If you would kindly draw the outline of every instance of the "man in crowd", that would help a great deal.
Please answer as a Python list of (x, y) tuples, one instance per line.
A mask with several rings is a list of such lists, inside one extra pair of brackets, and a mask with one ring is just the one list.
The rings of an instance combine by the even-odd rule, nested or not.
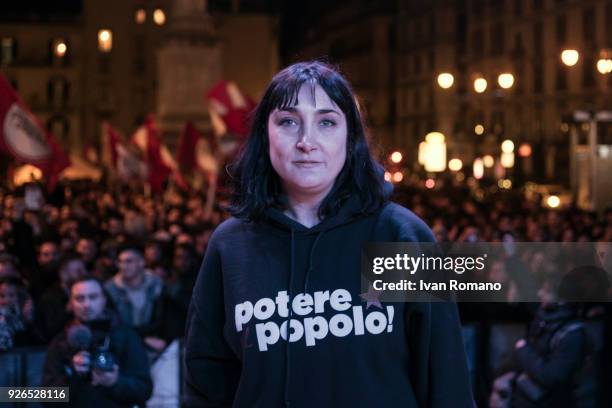
[(163, 283), (160, 278), (145, 269), (145, 262), (141, 248), (136, 245), (126, 245), (118, 251), (118, 271), (116, 275), (105, 283), (105, 287), (115, 306), (119, 315), (123, 322), (135, 328), (143, 338), (146, 344), (157, 351), (161, 351), (165, 346), (165, 341), (160, 338), (159, 327), (162, 314), (162, 299)]
[(70, 305), (75, 317), (73, 324), (68, 327), (53, 340), (48, 350), (44, 367), (43, 382), (44, 386), (69, 386), (71, 406), (82, 407), (131, 407), (144, 404), (151, 394), (152, 388), (147, 357), (142, 341), (134, 330), (118, 322), (107, 308), (107, 300), (101, 283), (94, 278), (84, 277), (73, 283), (70, 293)]
[(58, 270), (61, 259), (61, 254), (60, 249), (57, 243), (51, 240), (47, 240), (42, 242), (38, 249), (37, 258), (38, 267), (34, 273), (31, 273), (30, 280), (32, 295), (36, 301), (38, 300), (44, 291), (58, 282)]
[(81, 257), (86, 266), (89, 271), (93, 271), (95, 265), (94, 264), (96, 260), (97, 254), (97, 245), (95, 241), (92, 237), (82, 236), (77, 242), (76, 251)]
[(82, 259), (76, 253), (71, 253), (64, 256), (59, 268), (59, 283), (47, 289), (41, 297), (37, 311), (41, 329), (45, 334), (47, 339), (51, 339), (57, 335), (72, 318), (72, 314), (67, 309), (72, 283), (85, 276), (88, 272)]

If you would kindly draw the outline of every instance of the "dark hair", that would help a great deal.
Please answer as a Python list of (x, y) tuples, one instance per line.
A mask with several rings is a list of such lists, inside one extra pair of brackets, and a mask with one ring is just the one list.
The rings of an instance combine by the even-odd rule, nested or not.
[(344, 113), (347, 123), (347, 151), (345, 164), (336, 179), (334, 186), (318, 208), (320, 218), (337, 212), (346, 198), (355, 193), (359, 194), (362, 204), (362, 212), (373, 212), (385, 202), (383, 168), (371, 155), (366, 138), (365, 127), (355, 96), (347, 80), (334, 67), (318, 61), (296, 63), (286, 68), (275, 75), (254, 112), (249, 137), (238, 159), (229, 169), (232, 180), (233, 194), (230, 211), (234, 217), (258, 220), (269, 206), (287, 207), (281, 200), (282, 188), (279, 178), (272, 166), (269, 155), (268, 124), (268, 117), (274, 109), (281, 109), (296, 104), (300, 88), (305, 84), (311, 85), (314, 94), (314, 87), (319, 85)]
[(77, 253), (73, 251), (69, 251), (65, 253), (61, 257), (58, 270), (60, 271), (64, 268), (70, 263), (74, 261), (79, 261), (84, 263), (80, 255)]
[(70, 291), (71, 293), (73, 287), (77, 284), (85, 282), (96, 282), (100, 287), (105, 297), (108, 298), (104, 285), (103, 281), (92, 275), (87, 275), (80, 277), (72, 282), (70, 286)]
[(130, 241), (119, 246), (117, 250), (117, 256), (119, 256), (122, 252), (126, 251), (130, 251), (138, 253), (142, 258), (144, 255), (144, 251), (142, 245), (141, 246), (138, 242)]

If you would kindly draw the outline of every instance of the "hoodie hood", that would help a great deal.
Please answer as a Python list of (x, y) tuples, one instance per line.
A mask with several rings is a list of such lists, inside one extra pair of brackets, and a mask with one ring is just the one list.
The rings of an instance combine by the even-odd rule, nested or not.
[[(317, 224), (310, 228), (303, 225), (287, 216), (281, 208), (275, 207), (269, 207), (265, 212), (265, 221), (276, 227), (284, 230), (293, 231), (296, 233), (311, 234), (315, 234), (335, 228), (349, 223), (368, 214), (362, 210), (363, 206), (363, 201), (356, 191), (347, 198), (336, 213), (328, 216), (322, 220)], [(385, 180), (383, 190), (385, 201), (388, 201), (393, 191), (393, 185)]]

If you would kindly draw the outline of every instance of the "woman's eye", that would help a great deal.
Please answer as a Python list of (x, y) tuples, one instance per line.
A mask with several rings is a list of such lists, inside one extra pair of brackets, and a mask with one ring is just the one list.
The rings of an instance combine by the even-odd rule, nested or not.
[(336, 124), (336, 122), (332, 120), (328, 119), (323, 119), (320, 123), (322, 126), (327, 127), (335, 126)]
[(297, 124), (296, 121), (290, 118), (282, 118), (276, 123), (280, 126), (293, 126)]

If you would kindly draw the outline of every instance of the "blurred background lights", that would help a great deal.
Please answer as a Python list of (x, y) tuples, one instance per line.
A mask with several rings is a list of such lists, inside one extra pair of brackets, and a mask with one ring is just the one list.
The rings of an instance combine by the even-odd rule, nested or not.
[(448, 164), (449, 169), (453, 171), (458, 171), (462, 169), (463, 164), (461, 160), (457, 158), (454, 158), (450, 160)]
[(561, 59), (563, 63), (567, 66), (572, 66), (576, 65), (579, 59), (579, 54), (577, 50), (573, 49), (567, 49), (562, 51), (561, 55)]
[(396, 164), (401, 162), (403, 157), (401, 153), (398, 151), (396, 151), (391, 154), (391, 161)]
[(552, 195), (547, 198), (547, 205), (552, 208), (556, 208), (559, 207), (560, 203), (560, 199), (559, 197), (555, 195)]
[(448, 73), (442, 73), (438, 75), (437, 80), (438, 83), (441, 88), (446, 89), (451, 88), (454, 82), (454, 78), (452, 74)]

